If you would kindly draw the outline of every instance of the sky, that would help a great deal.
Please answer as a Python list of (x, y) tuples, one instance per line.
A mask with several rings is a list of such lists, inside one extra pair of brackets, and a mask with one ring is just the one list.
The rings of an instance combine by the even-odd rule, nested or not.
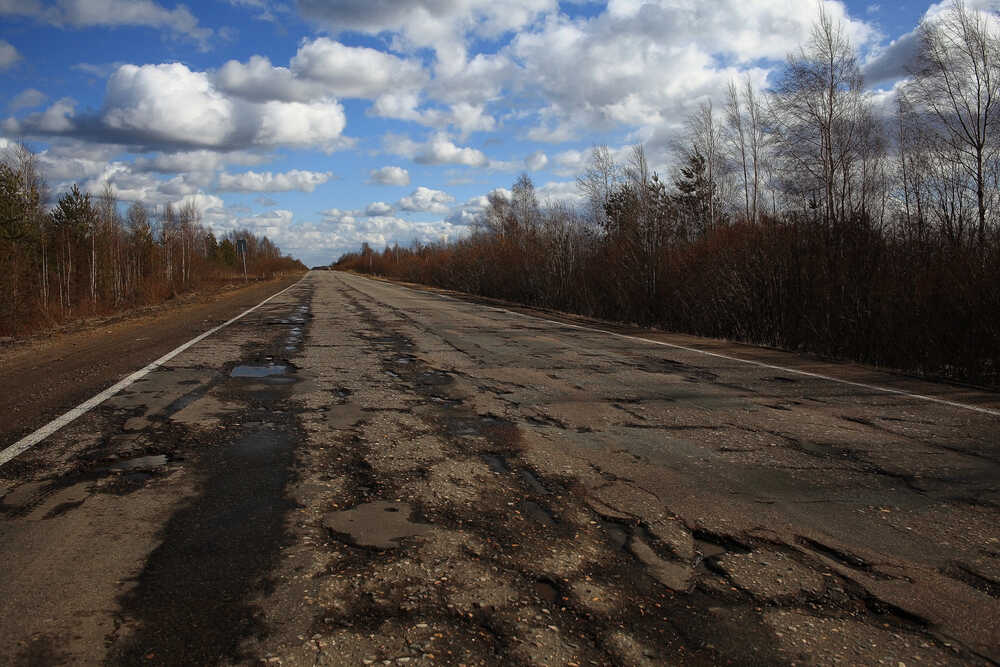
[[(578, 195), (575, 180), (594, 145), (606, 145), (619, 155), (636, 143), (644, 143), (655, 168), (668, 169), (687, 116), (708, 99), (721, 109), (729, 81), (750, 78), (761, 89), (774, 82), (787, 55), (804, 42), (821, 6), (809, 0), (204, 0), (185, 5), (164, 0), (0, 0), (0, 150), (22, 141), (35, 151), (54, 198), (74, 184), (97, 194), (109, 183), (124, 205), (138, 201), (152, 208), (193, 202), (217, 236), (240, 226), (265, 236), (309, 266), (326, 265), (366, 241), (379, 250), (387, 244), (452, 240), (466, 233), (492, 190), (507, 188), (523, 172), (530, 176), (542, 201), (572, 203)], [(939, 12), (945, 3), (825, 1), (821, 3), (856, 44), (872, 98), (885, 108), (916, 46), (915, 29), (924, 17)], [(968, 5), (998, 11), (1000, 0), (966, 0)]]

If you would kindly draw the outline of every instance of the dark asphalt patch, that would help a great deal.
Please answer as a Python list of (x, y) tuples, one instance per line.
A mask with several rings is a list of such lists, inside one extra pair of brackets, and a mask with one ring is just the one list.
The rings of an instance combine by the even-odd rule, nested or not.
[[(107, 665), (160, 664), (212, 665), (223, 660), (242, 661), (249, 658), (238, 653), (242, 639), (261, 635), (266, 631), (252, 600), (271, 591), (268, 575), (279, 559), (281, 547), (288, 541), (284, 520), (295, 504), (286, 497), (286, 488), (294, 479), (294, 451), (301, 439), (293, 413), (285, 405), (290, 387), (286, 384), (272, 384), (263, 389), (246, 384), (246, 380), (286, 379), (290, 366), (278, 361), (265, 364), (266, 373), (227, 380), (223, 387), (234, 398), (251, 406), (239, 417), (243, 425), (231, 424), (207, 437), (225, 439), (210, 443), (199, 438), (188, 467), (202, 478), (198, 496), (174, 514), (163, 529), (161, 545), (149, 556), (135, 588), (120, 599), (122, 625), (135, 631), (123, 634), (106, 658)], [(263, 359), (258, 349), (256, 355), (247, 350), (246, 359)], [(274, 340), (272, 346), (282, 345), (282, 340)]]

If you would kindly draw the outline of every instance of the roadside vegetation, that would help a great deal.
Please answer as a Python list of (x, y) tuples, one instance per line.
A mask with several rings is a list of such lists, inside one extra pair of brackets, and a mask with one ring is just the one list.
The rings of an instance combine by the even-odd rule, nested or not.
[(920, 26), (920, 53), (891, 113), (878, 113), (873, 96), (865, 92), (857, 55), (841, 27), (823, 15), (800, 52), (789, 57), (779, 82), (769, 91), (756, 91), (750, 81), (732, 84), (724, 110), (705, 104), (689, 119), (685, 142), (677, 148), (677, 167), (664, 178), (651, 170), (642, 145), (622, 157), (598, 146), (577, 182), (585, 203), (578, 207), (541, 204), (527, 175), (518, 178), (509, 194), (495, 191), (471, 236), (451, 243), (376, 251), (368, 246), (340, 258), (335, 268), (376, 274), (580, 314), (857, 360), (925, 375), (1000, 386), (1000, 44), (996, 18), (955, 2), (937, 19)]
[(244, 230), (231, 231), (219, 240), (201, 223), (198, 209), (192, 203), (175, 210), (170, 204), (154, 212), (135, 202), (125, 212), (109, 187), (96, 197), (80, 191), (76, 185), (58, 198), (56, 206), (47, 208), (48, 190), (31, 151), (22, 145), (0, 159), (0, 336), (24, 335), (79, 317), (116, 312), (138, 306), (158, 303), (206, 285), (244, 280), (244, 256), (238, 251), (245, 248), (246, 274), (249, 280), (267, 279), (286, 273), (306, 271), (300, 261), (284, 256), (273, 242)]

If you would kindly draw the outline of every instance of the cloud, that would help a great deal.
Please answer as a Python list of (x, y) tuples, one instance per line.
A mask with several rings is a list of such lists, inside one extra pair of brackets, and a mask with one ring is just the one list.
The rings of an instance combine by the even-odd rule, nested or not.
[(387, 32), (398, 32), (410, 43), (416, 46), (441, 48), (463, 38), (468, 34), (493, 38), (528, 25), (543, 13), (557, 10), (558, 3), (554, 0), (344, 0), (337, 2), (322, 0), (298, 0), (297, 7), (302, 15), (333, 31), (355, 31), (375, 35)]
[(193, 193), (195, 194), (187, 195), (178, 200), (171, 202), (171, 205), (175, 208), (181, 208), (187, 205), (192, 204), (198, 212), (204, 216), (205, 214), (224, 209), (225, 205), (222, 199), (214, 195), (209, 195), (202, 193)]
[(34, 88), (28, 88), (17, 95), (7, 104), (8, 108), (12, 113), (23, 109), (39, 107), (48, 99), (48, 96)]
[(0, 71), (10, 67), (22, 59), (22, 57), (16, 48), (8, 42), (0, 39)]
[(185, 5), (178, 5), (173, 9), (168, 9), (150, 0), (58, 0), (53, 6), (45, 7), (39, 2), (30, 0), (2, 0), (0, 4), (0, 15), (15, 15), (28, 16), (55, 26), (76, 28), (136, 26), (168, 30), (175, 35), (185, 37), (195, 42), (201, 50), (208, 50), (213, 33), (212, 29), (200, 26), (197, 19)]
[(134, 169), (141, 172), (146, 171), (165, 173), (188, 172), (214, 172), (229, 164), (244, 166), (253, 166), (265, 162), (270, 158), (260, 154), (241, 151), (227, 153), (208, 150), (197, 150), (157, 154), (151, 157), (137, 157), (134, 162)]
[(457, 164), (480, 167), (487, 166), (489, 161), (485, 154), (476, 149), (456, 146), (442, 133), (438, 133), (425, 143), (417, 143), (406, 137), (401, 137), (397, 135), (388, 135), (385, 139), (385, 146), (388, 151), (397, 155), (410, 158), (420, 164), (438, 165), (443, 164)]
[(159, 65), (124, 65), (114, 73), (108, 82), (101, 121), (110, 129), (117, 130), (126, 136), (131, 135), (138, 141), (187, 143), (198, 146), (221, 147), (233, 142), (237, 133), (243, 134), (245, 143), (251, 143), (254, 128), (249, 127), (251, 119), (239, 118), (237, 104), (216, 89), (204, 73), (192, 71), (181, 63)]
[(222, 191), (253, 192), (277, 192), (292, 191), (313, 192), (317, 186), (327, 182), (332, 176), (332, 172), (317, 172), (297, 170), (292, 170), (284, 173), (260, 172), (248, 171), (241, 174), (220, 173), (218, 179), (218, 189)]
[(332, 151), (348, 145), (350, 140), (341, 135), (347, 123), (343, 108), (335, 99), (329, 98), (306, 103), (275, 101), (257, 103), (229, 96), (216, 88), (208, 74), (191, 70), (179, 63), (155, 65), (123, 65), (108, 79), (103, 106), (97, 115), (75, 118), (72, 100), (61, 100), (48, 109), (20, 120), (8, 119), (3, 126), (7, 132), (34, 135), (60, 135), (85, 137), (97, 141), (138, 146), (146, 149), (211, 149), (229, 151), (256, 147), (267, 148), (282, 146), (316, 148)]
[(544, 203), (551, 204), (566, 204), (572, 206), (576, 206), (582, 203), (584, 198), (576, 181), (553, 182), (549, 182), (536, 189), (539, 200)]
[(323, 84), (331, 94), (340, 97), (372, 98), (384, 92), (420, 88), (427, 78), (422, 66), (418, 61), (406, 60), (371, 48), (346, 46), (330, 39), (322, 37), (302, 45), (290, 63), (291, 70), (299, 77)]
[(446, 218), (447, 221), (456, 226), (469, 226), (479, 221), (489, 205), (489, 196), (496, 195), (509, 199), (511, 196), (511, 191), (505, 188), (496, 188), (487, 195), (482, 195), (474, 197), (470, 199), (461, 205), (454, 208)]
[(294, 223), (278, 234), (268, 236), (286, 252), (290, 252), (309, 265), (329, 264), (345, 253), (358, 251), (364, 242), (377, 250), (397, 244), (405, 247), (417, 243), (426, 244), (453, 241), (470, 233), (468, 227), (453, 224), (445, 220), (415, 222), (392, 216), (375, 216), (361, 219), (327, 219), (317, 222)]
[(229, 94), (258, 102), (277, 100), (293, 102), (308, 102), (329, 97), (371, 99), (376, 99), (375, 109), (392, 108), (397, 95), (411, 99), (414, 106), (419, 103), (418, 92), (428, 77), (419, 61), (405, 59), (370, 48), (347, 46), (324, 37), (302, 43), (288, 67), (274, 66), (266, 56), (254, 55), (245, 63), (234, 60), (227, 61), (214, 75), (214, 82), (219, 89)]
[[(62, 98), (43, 111), (35, 112), (28, 115), (21, 121), (11, 118), (4, 121), (3, 128), (8, 134), (19, 134), (24, 133), (59, 134), (70, 133), (74, 128), (73, 117), (75, 113), (76, 101), (71, 98)], [(24, 132), (27, 127), (28, 131)]]
[(363, 216), (362, 212), (351, 210), (343, 210), (336, 208), (332, 208), (320, 212), (326, 222), (334, 224), (353, 223), (359, 218)]
[(290, 239), (294, 215), (291, 210), (275, 209), (270, 211), (262, 212), (254, 215), (233, 217), (225, 221), (218, 221), (212, 224), (213, 229), (224, 230), (246, 229), (257, 235), (266, 236), (280, 247), (284, 246), (283, 242)]
[(374, 202), (368, 205), (365, 210), (365, 216), (369, 217), (378, 216), (382, 216), (390, 214), (394, 211), (394, 207), (386, 203), (378, 201), (380, 202)]
[(401, 186), (406, 186), (410, 184), (410, 177), (408, 171), (402, 167), (394, 166), (388, 166), (370, 171), (370, 182), (375, 184)]
[[(770, 68), (805, 41), (817, 16), (817, 3), (780, 0), (721, 0), (712, 3), (709, 11), (701, 0), (610, 0), (605, 11), (588, 18), (549, 15), (537, 29), (518, 32), (504, 51), (518, 66), (516, 80), (507, 85), (541, 102), (527, 109), (535, 114), (534, 125), (524, 134), (529, 140), (561, 143), (595, 132), (633, 128), (639, 138), (656, 138), (664, 148), (683, 126), (683, 119), (707, 98), (714, 98), (721, 107), (727, 82), (749, 73), (758, 86), (765, 84)], [(843, 21), (847, 33), (857, 44), (871, 44), (879, 32), (865, 22), (849, 17), (842, 3), (827, 1), (822, 4), (834, 21)]]
[(324, 96), (323, 87), (313, 82), (298, 80), (288, 68), (273, 66), (267, 57), (254, 54), (247, 63), (231, 60), (227, 62), (214, 74), (213, 82), (220, 91), (252, 101), (261, 102), (272, 100), (295, 101), (304, 102)]
[(908, 76), (907, 68), (913, 65), (920, 48), (920, 39), (917, 29), (901, 36), (882, 49), (876, 49), (862, 67), (862, 73), (867, 87), (882, 87)]
[(116, 71), (118, 68), (127, 63), (115, 61), (117, 62), (97, 64), (83, 62), (72, 65), (71, 69), (82, 72), (90, 76), (101, 79), (106, 78)]
[(449, 212), (449, 205), (454, 201), (454, 197), (442, 191), (434, 190), (421, 186), (408, 196), (404, 197), (397, 203), (397, 207), (401, 210), (413, 212), (434, 213), (443, 214)]
[(51, 142), (49, 146), (36, 154), (40, 169), (53, 186), (63, 182), (91, 178), (100, 174), (122, 153), (122, 147), (109, 145), (96, 145), (73, 140), (58, 139)]
[(548, 158), (543, 151), (539, 150), (525, 158), (525, 164), (528, 169), (532, 171), (538, 171), (545, 167), (548, 163)]

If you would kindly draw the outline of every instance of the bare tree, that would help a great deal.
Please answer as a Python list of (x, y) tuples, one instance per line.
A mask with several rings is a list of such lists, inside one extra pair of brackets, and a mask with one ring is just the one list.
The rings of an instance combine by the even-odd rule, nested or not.
[[(695, 154), (699, 155), (705, 160), (705, 174), (709, 191), (719, 192), (726, 169), (723, 146), (723, 127), (717, 122), (711, 100), (701, 104), (696, 112), (688, 120), (688, 158)], [(719, 218), (715, 196), (708, 199), (708, 227), (715, 228)]]
[(766, 139), (762, 107), (748, 74), (741, 92), (734, 80), (729, 83), (726, 113), (729, 146), (734, 161), (742, 171), (744, 210), (745, 219), (751, 223), (756, 223), (759, 216), (762, 169)]
[(606, 207), (611, 193), (617, 186), (621, 179), (620, 169), (607, 146), (602, 145), (594, 147), (591, 153), (589, 162), (583, 173), (577, 179), (577, 185), (587, 202), (587, 210), (588, 220), (596, 227), (605, 227), (606, 219)]
[(917, 100), (933, 119), (933, 125), (943, 141), (940, 146), (947, 149), (964, 173), (969, 189), (975, 194), (977, 213), (976, 239), (980, 246), (984, 243), (988, 225), (994, 220), (998, 194), (993, 175), (997, 173), (1000, 153), (1000, 38), (989, 17), (983, 12), (968, 9), (962, 0), (954, 0), (941, 16), (925, 19), (920, 28), (920, 53), (909, 87), (911, 98)]
[(863, 82), (854, 49), (841, 24), (833, 21), (821, 5), (819, 18), (813, 27), (809, 40), (799, 53), (789, 56), (784, 76), (772, 98), (772, 115), (779, 145), (784, 187), (808, 209), (814, 209), (827, 225), (842, 221), (850, 211), (855, 166), (863, 140), (864, 119), (871, 114), (863, 93)]

